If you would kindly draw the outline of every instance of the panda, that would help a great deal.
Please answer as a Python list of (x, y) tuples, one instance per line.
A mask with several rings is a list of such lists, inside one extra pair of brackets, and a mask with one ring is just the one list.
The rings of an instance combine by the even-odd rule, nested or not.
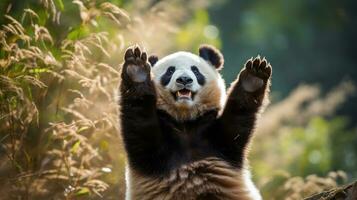
[(142, 51), (138, 45), (127, 48), (124, 57), (124, 62), (121, 69), (120, 98), (120, 114), (121, 132), (128, 159), (128, 163), (126, 171), (126, 182), (127, 186), (126, 199), (143, 200), (161, 199), (159, 200), (194, 199), (260, 200), (261, 196), (251, 180), (247, 160), (247, 152), (257, 118), (259, 114), (268, 101), (268, 96), (272, 71), (271, 65), (267, 63), (266, 59), (258, 57), (249, 59), (226, 94), (224, 81), (220, 74), (224, 62), (222, 54), (214, 46), (202, 45), (199, 49), (198, 55), (188, 52), (180, 51), (159, 59), (155, 55), (148, 57), (147, 53)]

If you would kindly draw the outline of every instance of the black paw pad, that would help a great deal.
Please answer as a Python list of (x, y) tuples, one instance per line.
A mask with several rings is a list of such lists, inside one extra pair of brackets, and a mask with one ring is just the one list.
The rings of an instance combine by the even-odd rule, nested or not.
[(272, 69), (270, 64), (269, 64), (265, 58), (260, 58), (260, 56), (257, 56), (257, 57), (253, 59), (253, 58), (250, 59), (246, 62), (244, 70), (241, 72), (240, 79), (242, 83), (244, 89), (249, 92), (253, 92), (261, 88), (267, 81), (270, 77), (272, 73)]
[(272, 68), (265, 58), (260, 58), (260, 56), (255, 57), (257, 58), (252, 58), (247, 61), (245, 65), (245, 68), (248, 72), (249, 73), (255, 76), (264, 80), (266, 80), (271, 76), (272, 72)]
[(150, 67), (147, 61), (147, 56), (146, 52), (141, 51), (140, 47), (139, 46), (135, 46), (133, 47), (129, 47), (126, 51), (124, 55), (124, 59), (125, 61), (123, 67), (124, 67), (123, 71), (124, 75), (127, 75), (133, 82), (137, 82), (138, 83), (146, 81), (148, 79), (150, 72)]

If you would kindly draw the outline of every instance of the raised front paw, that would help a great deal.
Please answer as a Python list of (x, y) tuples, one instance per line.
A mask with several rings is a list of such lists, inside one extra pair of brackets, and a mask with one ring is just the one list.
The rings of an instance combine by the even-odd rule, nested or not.
[(250, 59), (246, 62), (245, 67), (240, 74), (240, 80), (245, 91), (250, 92), (254, 92), (261, 88), (266, 86), (267, 82), (271, 76), (272, 72), (272, 68), (270, 64), (268, 63), (267, 62), (265, 58), (261, 59), (258, 55), (254, 60)]
[(139, 83), (145, 82), (145, 81), (149, 79), (150, 75), (150, 65), (147, 61), (147, 56), (146, 52), (141, 51), (141, 50), (138, 46), (134, 46), (128, 48), (125, 53), (124, 59), (125, 61), (123, 65), (122, 74), (123, 79), (129, 79), (134, 82)]

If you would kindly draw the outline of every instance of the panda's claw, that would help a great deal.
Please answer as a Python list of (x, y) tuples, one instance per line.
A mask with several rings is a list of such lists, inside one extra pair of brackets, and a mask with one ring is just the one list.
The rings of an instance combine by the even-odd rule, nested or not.
[(139, 47), (140, 46), (136, 46), (134, 50), (135, 57), (140, 57), (141, 53), (141, 51)]
[(269, 78), (271, 76), (272, 72), (272, 68), (270, 63), (268, 63), (265, 68), (266, 69), (264, 69), (266, 74), (268, 77)]
[(254, 63), (250, 64), (251, 59), (247, 62), (245, 67), (251, 75), (261, 79), (265, 81), (271, 76), (271, 67), (270, 63), (268, 63), (265, 57), (261, 58), (259, 55), (252, 61)]
[(123, 76), (125, 80), (130, 80), (137, 83), (141, 83), (146, 81), (150, 75), (150, 68), (148, 65), (147, 60), (147, 56), (146, 52), (142, 52), (139, 46), (135, 45), (136, 46), (130, 47), (125, 51), (124, 57), (125, 61), (123, 67)]
[(260, 62), (260, 56), (259, 55), (254, 59), (253, 64), (253, 68), (256, 69), (257, 69), (257, 68), (260, 64), (261, 60)]
[(242, 82), (243, 87), (246, 91), (251, 92), (257, 91), (258, 89), (263, 87), (270, 77), (272, 72), (272, 69), (270, 63), (268, 63), (264, 56), (262, 59), (259, 55), (253, 59), (252, 58), (247, 61), (244, 69), (240, 75), (240, 79)]
[(126, 61), (133, 58), (134, 53), (132, 49), (130, 48), (126, 50), (124, 57), (125, 61)]
[(262, 59), (264, 60), (262, 60), (260, 68), (263, 69), (265, 69), (266, 68), (267, 62), (265, 58)]
[(146, 62), (147, 60), (147, 53), (146, 52), (142, 52), (141, 59), (142, 61)]
[(245, 67), (250, 70), (252, 69), (253, 63), (252, 58), (250, 59), (246, 62)]

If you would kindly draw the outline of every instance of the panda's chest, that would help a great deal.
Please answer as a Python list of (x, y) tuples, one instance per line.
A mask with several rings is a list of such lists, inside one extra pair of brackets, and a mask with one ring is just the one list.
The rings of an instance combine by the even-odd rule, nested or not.
[(170, 135), (172, 136), (171, 140), (173, 145), (170, 146), (172, 153), (171, 161), (170, 161), (172, 165), (177, 165), (177, 163), (187, 163), (209, 157), (213, 156), (217, 156), (217, 152), (216, 152), (208, 138), (204, 136), (209, 134), (207, 127), (203, 126), (193, 126), (183, 124), (185, 125), (177, 126), (173, 127)]
[(161, 128), (165, 142), (161, 148), (164, 155), (167, 160), (164, 162), (166, 166), (164, 168), (166, 172), (173, 170), (178, 166), (187, 164), (210, 157), (221, 157), (220, 148), (217, 148), (217, 140), (213, 136), (219, 134), (220, 129), (216, 122), (217, 113), (214, 111), (208, 112), (202, 116), (192, 121), (180, 122), (177, 121), (165, 113), (159, 112)]
[(178, 157), (180, 157), (183, 159), (191, 160), (195, 160), (205, 156), (210, 156), (208, 155), (214, 152), (207, 151), (210, 149), (210, 145), (208, 141), (203, 138), (197, 136), (182, 134), (182, 132), (177, 141), (180, 148), (179, 148), (173, 153), (176, 153)]

